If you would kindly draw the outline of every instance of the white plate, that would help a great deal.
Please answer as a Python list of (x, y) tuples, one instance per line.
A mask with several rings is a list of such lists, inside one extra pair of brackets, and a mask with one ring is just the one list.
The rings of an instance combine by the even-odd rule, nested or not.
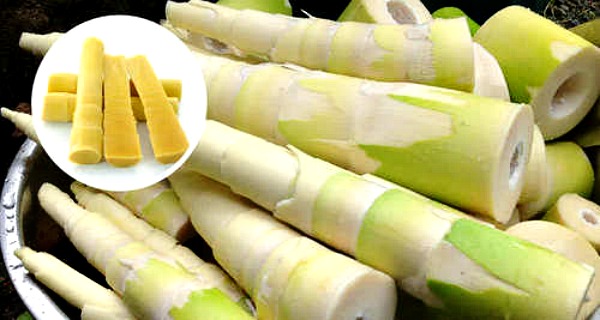
[[(52, 160), (66, 173), (73, 178), (92, 187), (112, 191), (127, 191), (143, 188), (166, 178), (186, 161), (197, 144), (205, 127), (207, 98), (205, 82), (199, 65), (184, 43), (170, 32), (154, 22), (137, 17), (122, 15), (113, 15), (90, 20), (75, 27), (59, 38), (46, 54), (37, 71), (32, 90), (32, 113), (34, 126), (42, 146)], [(104, 161), (98, 164), (87, 165), (75, 164), (68, 159), (71, 124), (43, 121), (41, 117), (44, 96), (47, 92), (49, 74), (61, 72), (78, 73), (81, 49), (84, 40), (92, 35), (103, 41), (105, 54), (130, 56), (138, 54), (146, 55), (158, 78), (182, 79), (182, 91), (178, 115), (180, 123), (187, 137), (190, 147), (177, 162), (170, 164), (161, 164), (154, 157), (148, 137), (148, 131), (145, 123), (138, 123), (138, 132), (142, 149), (143, 159), (134, 166), (122, 168), (112, 166)]]

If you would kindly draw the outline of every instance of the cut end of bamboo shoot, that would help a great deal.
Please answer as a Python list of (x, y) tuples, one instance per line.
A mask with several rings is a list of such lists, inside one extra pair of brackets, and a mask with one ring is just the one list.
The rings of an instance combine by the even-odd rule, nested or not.
[[(506, 223), (510, 220), (523, 188), (526, 167), (530, 154), (533, 135), (532, 116), (531, 109), (527, 106), (522, 107), (530, 112), (523, 113), (516, 119), (515, 124), (510, 130), (501, 154), (500, 160), (504, 165), (499, 168), (500, 173), (498, 182), (495, 191), (500, 195), (506, 195), (498, 197), (497, 208), (498, 215), (493, 217), (501, 223)], [(510, 199), (510, 207), (505, 201), (499, 200), (503, 198)]]
[(103, 140), (103, 135), (101, 127), (82, 127), (80, 128), (73, 128), (73, 132), (71, 136), (70, 144), (71, 148), (69, 154), (69, 160), (78, 164), (95, 164), (100, 162), (102, 158)]
[(600, 206), (589, 200), (579, 195), (572, 193), (567, 193), (562, 195), (550, 210), (546, 214), (542, 219), (560, 224), (577, 232), (585, 238), (598, 250), (600, 250)]

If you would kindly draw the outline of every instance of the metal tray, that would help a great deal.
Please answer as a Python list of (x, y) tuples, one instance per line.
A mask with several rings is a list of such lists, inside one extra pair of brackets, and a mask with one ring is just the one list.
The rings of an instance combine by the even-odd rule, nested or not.
[(71, 256), (82, 265), (75, 266), (91, 269), (81, 262), (82, 258), (77, 258), (73, 248), (68, 248), (68, 242), (59, 226), (41, 209), (35, 195), (42, 182), (50, 181), (63, 189), (68, 186), (71, 180), (56, 167), (37, 144), (30, 140), (26, 140), (17, 153), (8, 171), (4, 184), (1, 197), (0, 218), (0, 245), (5, 265), (13, 285), (33, 317), (37, 319), (58, 319), (79, 318), (79, 311), (72, 307), (51, 291), (38, 283), (33, 276), (29, 274), (20, 261), (14, 254), (15, 250), (25, 245), (29, 246), (36, 250), (48, 251), (62, 259), (69, 258), (69, 263), (75, 267), (71, 262)]

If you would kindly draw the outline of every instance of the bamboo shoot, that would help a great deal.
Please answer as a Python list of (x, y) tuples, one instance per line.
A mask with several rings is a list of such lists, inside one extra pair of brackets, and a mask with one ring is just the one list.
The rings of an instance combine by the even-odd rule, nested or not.
[(439, 19), (423, 24), (373, 24), (353, 22), (337, 22), (316, 18), (305, 19), (271, 14), (254, 10), (237, 10), (200, 0), (192, 0), (186, 3), (167, 1), (166, 12), (167, 20), (174, 26), (202, 34), (238, 48), (247, 55), (261, 57), (274, 62), (287, 62), (330, 72), (387, 81), (407, 81), (421, 83), (467, 91), (471, 91), (473, 86), (473, 44), (465, 19)]

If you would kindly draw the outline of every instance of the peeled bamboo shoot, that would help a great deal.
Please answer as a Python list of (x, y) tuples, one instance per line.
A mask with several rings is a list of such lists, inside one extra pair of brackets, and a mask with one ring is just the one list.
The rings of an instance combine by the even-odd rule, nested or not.
[(26, 32), (23, 32), (19, 39), (19, 47), (29, 51), (38, 56), (43, 56), (49, 49), (55, 41), (61, 37), (64, 33), (57, 32), (53, 32), (45, 34), (38, 34)]
[(337, 22), (316, 18), (305, 19), (271, 14), (254, 10), (237, 10), (199, 0), (192, 0), (186, 3), (167, 2), (166, 11), (167, 20), (174, 26), (202, 34), (238, 48), (247, 55), (261, 57), (276, 62), (288, 62), (306, 67), (355, 76), (388, 81), (407, 81), (427, 84), (467, 91), (471, 91), (473, 86), (473, 50), (472, 41), (465, 18), (439, 19), (423, 24), (373, 24), (353, 22)]
[(177, 240), (160, 230), (153, 227), (144, 221), (134, 216), (131, 211), (103, 192), (97, 191), (78, 182), (71, 183), (71, 189), (80, 205), (87, 210), (101, 214), (137, 241), (142, 241), (152, 249), (160, 254), (173, 258), (183, 267), (202, 281), (208, 282), (221, 290), (233, 300), (242, 305), (250, 303), (237, 285), (216, 265), (207, 263), (202, 260), (188, 248), (178, 244)]
[(386, 83), (327, 73), (272, 64), (253, 65), (222, 58), (198, 55), (201, 60), (208, 88), (208, 117), (279, 144), (289, 143), (312, 155), (359, 173), (372, 173), (433, 198), (468, 211), (488, 216), (502, 223), (510, 218), (522, 188), (524, 168), (529, 154), (533, 128), (533, 116), (529, 105), (520, 105), (454, 90), (409, 83)]
[(57, 258), (45, 252), (37, 252), (28, 247), (21, 247), (14, 254), (22, 261), (25, 268), (35, 276), (35, 278), (75, 307), (82, 310), (82, 319), (86, 319), (86, 315), (90, 309), (103, 310), (105, 316), (117, 319), (135, 319), (126, 306), (115, 292), (105, 288), (72, 268)]
[(143, 105), (148, 127), (151, 145), (157, 161), (164, 164), (176, 162), (185, 152), (188, 148), (189, 144), (186, 136), (173, 109), (169, 103), (166, 95), (158, 79), (146, 57), (141, 55), (137, 55), (126, 59), (127, 69), (138, 92)]
[(124, 167), (131, 166), (139, 162), (142, 157), (141, 146), (134, 116), (132, 111), (128, 77), (125, 65), (125, 60), (124, 56), (117, 56), (105, 55), (104, 60), (104, 118), (103, 122), (104, 134), (104, 158), (110, 164), (119, 167)]
[(39, 140), (35, 131), (33, 124), (32, 115), (12, 110), (2, 107), (4, 108), (0, 108), (1, 116), (11, 121), (16, 127), (18, 129), (24, 132), (28, 137), (34, 141), (39, 144)]
[(432, 306), (443, 308), (462, 315), (498, 317), (558, 319), (574, 317), (585, 295), (594, 271), (579, 264), (527, 242), (509, 236), (501, 231), (468, 218), (463, 213), (398, 186), (388, 186), (364, 178), (319, 159), (308, 156), (293, 147), (285, 148), (209, 120), (206, 129), (196, 149), (184, 167), (208, 176), (227, 185), (235, 192), (248, 198), (273, 212), (275, 217), (351, 256), (392, 276), (401, 288)]
[(393, 319), (396, 303), (396, 290), (393, 280), (386, 275), (338, 253), (332, 251), (312, 240), (300, 235), (242, 198), (231, 193), (225, 186), (193, 172), (179, 171), (170, 176), (170, 180), (198, 231), (212, 248), (216, 259), (251, 296), (257, 305), (258, 319), (295, 319), (352, 320), (360, 318), (367, 319)]

